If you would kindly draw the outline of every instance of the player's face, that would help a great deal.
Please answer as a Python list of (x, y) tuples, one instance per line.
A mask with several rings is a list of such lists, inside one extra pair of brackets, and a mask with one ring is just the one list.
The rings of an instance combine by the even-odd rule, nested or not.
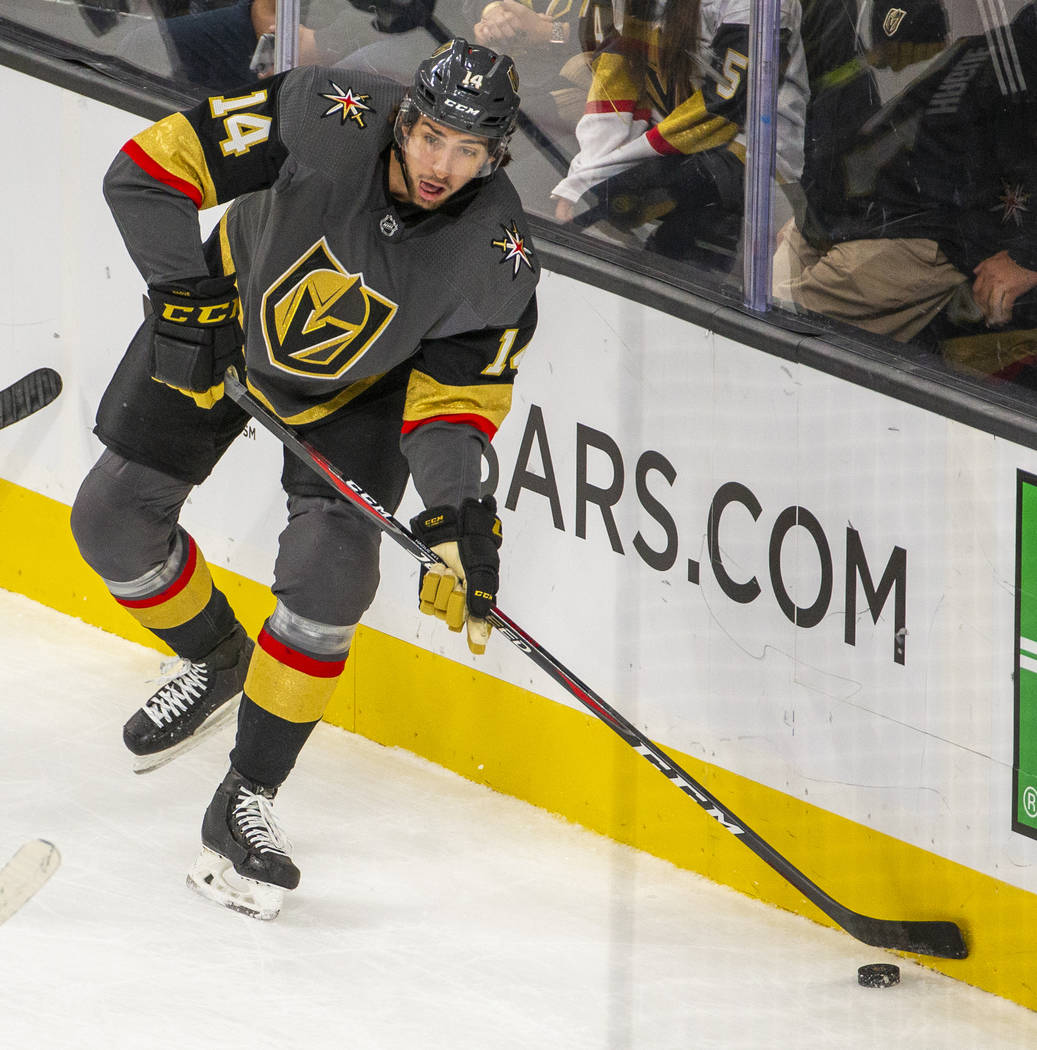
[(429, 210), (437, 208), (479, 174), (489, 159), (489, 144), (486, 138), (453, 129), (420, 116), (407, 135), (403, 146), (410, 186), (407, 196), (411, 203)]

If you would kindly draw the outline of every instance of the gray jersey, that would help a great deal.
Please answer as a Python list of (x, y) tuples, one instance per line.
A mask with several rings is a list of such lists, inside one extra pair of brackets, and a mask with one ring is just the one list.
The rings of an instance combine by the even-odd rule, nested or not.
[[(517, 355), (530, 340), (536, 323), (535, 290), (539, 269), (518, 196), (504, 172), (472, 183), (433, 213), (395, 203), (388, 190), (388, 162), (401, 87), (390, 81), (361, 73), (306, 67), (273, 78), (236, 97), (214, 96), (191, 110), (166, 118), (128, 142), (106, 175), (105, 193), (133, 258), (149, 284), (219, 270), (236, 275), (242, 305), (249, 386), (282, 418), (299, 425), (327, 418), (392, 367), (412, 363), (402, 430), (407, 435), (430, 423), (460, 423), (491, 437), (508, 410)], [(206, 258), (198, 233), (197, 209), (233, 200), (219, 226), (219, 266)]]

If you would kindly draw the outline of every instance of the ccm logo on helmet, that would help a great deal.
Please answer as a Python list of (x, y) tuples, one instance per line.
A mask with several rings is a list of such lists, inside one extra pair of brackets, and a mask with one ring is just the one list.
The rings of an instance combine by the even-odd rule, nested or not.
[(473, 117), (477, 117), (482, 110), (477, 107), (471, 107), (449, 98), (443, 98), (444, 105), (457, 111), (461, 114)]

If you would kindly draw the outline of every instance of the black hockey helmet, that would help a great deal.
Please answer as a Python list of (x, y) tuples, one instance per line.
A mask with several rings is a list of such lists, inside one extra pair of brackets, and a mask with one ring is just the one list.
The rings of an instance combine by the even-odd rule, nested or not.
[(418, 66), (410, 92), (401, 107), (398, 131), (414, 122), (419, 114), (453, 129), (474, 134), (490, 140), (491, 163), (482, 174), (487, 175), (494, 170), (506, 154), (508, 142), (514, 129), (520, 104), (518, 75), (511, 58), (478, 45), (470, 45), (464, 38), (456, 38), (445, 43)]

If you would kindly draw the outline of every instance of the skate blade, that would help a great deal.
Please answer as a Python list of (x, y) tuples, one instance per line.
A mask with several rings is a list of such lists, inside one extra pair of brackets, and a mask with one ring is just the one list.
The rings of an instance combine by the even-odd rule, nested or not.
[(282, 905), (285, 891), (282, 887), (249, 879), (238, 874), (229, 860), (204, 846), (187, 877), (187, 885), (205, 898), (230, 909), (259, 920), (270, 921), (277, 917)]
[(172, 747), (153, 754), (133, 756), (133, 773), (140, 774), (150, 772), (163, 766), (180, 755), (192, 749), (207, 737), (236, 718), (241, 696), (240, 692), (237, 697), (231, 699), (214, 712), (196, 731)]

